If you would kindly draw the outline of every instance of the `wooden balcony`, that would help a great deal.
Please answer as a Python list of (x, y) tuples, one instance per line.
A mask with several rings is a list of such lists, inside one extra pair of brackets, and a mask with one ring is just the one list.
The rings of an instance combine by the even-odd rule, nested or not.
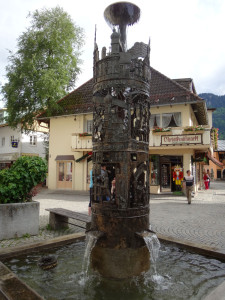
[(92, 149), (92, 135), (77, 134), (73, 134), (71, 138), (72, 138), (71, 143), (72, 152), (73, 151), (91, 151)]

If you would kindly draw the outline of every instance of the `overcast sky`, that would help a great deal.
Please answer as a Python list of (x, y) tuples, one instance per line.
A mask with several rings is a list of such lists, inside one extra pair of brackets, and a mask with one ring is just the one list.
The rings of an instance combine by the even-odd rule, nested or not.
[[(134, 0), (133, 3), (139, 6), (141, 10), (141, 17), (138, 24), (128, 28), (128, 49), (137, 41), (147, 43), (150, 36), (151, 42), (151, 52), (150, 56), (151, 66), (172, 79), (179, 78), (193, 78), (197, 93), (209, 92), (219, 95), (225, 95), (225, 40), (224, 36), (225, 24), (225, 0)], [(1, 43), (0, 52), (0, 81), (3, 85), (5, 81), (5, 68), (8, 62), (7, 58), (9, 54), (8, 50), (16, 51), (17, 39), (29, 26), (28, 13), (45, 7), (48, 8), (59, 6), (69, 13), (75, 23), (84, 29), (86, 38), (82, 56), (83, 64), (81, 67), (82, 72), (76, 85), (77, 87), (87, 81), (92, 77), (94, 36), (95, 24), (97, 25), (97, 43), (100, 50), (104, 46), (109, 47), (111, 31), (104, 19), (103, 14), (105, 9), (108, 5), (118, 1), (106, 0), (29, 0), (9, 0), (5, 1), (1, 1), (0, 18), (0, 39)]]

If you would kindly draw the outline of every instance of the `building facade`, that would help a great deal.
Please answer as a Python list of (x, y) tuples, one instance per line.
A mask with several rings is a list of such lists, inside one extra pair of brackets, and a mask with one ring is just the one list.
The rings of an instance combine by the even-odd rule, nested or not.
[[(208, 169), (209, 171), (211, 179), (212, 180), (225, 180), (225, 140), (217, 140), (216, 147), (216, 148), (212, 156), (208, 160), (204, 166), (204, 170), (206, 173)], [(215, 131), (215, 135), (217, 135), (217, 131)]]
[[(179, 79), (173, 80), (169, 78), (152, 68), (151, 69), (150, 94), (151, 106), (149, 155), (150, 155), (150, 193), (171, 192), (180, 192), (182, 189), (182, 182), (187, 170), (191, 170), (195, 180), (195, 191), (203, 187), (203, 173), (204, 165), (208, 162), (203, 158), (212, 159), (215, 143), (212, 133), (212, 113), (208, 111), (204, 100), (197, 96), (192, 79)], [(50, 125), (49, 153), (49, 172), (48, 185), (49, 189), (58, 189), (89, 190), (89, 174), (92, 167), (92, 127), (93, 111), (92, 94), (93, 80), (91, 79), (58, 102), (63, 109), (64, 115), (60, 114), (48, 118), (43, 114), (39, 116), (39, 122), (44, 121)]]
[(18, 124), (17, 128), (13, 129), (7, 125), (7, 123), (3, 120), (7, 113), (5, 109), (0, 109), (0, 118), (1, 116), (0, 123), (0, 169), (8, 168), (18, 157), (23, 156), (39, 156), (45, 159), (46, 153), (44, 142), (48, 137), (45, 132), (49, 132), (47, 128), (44, 129), (44, 133), (38, 126), (36, 131), (32, 131), (28, 134), (22, 133), (20, 124)]

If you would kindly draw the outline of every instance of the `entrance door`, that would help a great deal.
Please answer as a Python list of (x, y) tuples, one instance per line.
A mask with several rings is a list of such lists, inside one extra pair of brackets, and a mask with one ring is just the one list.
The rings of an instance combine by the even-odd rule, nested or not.
[(171, 192), (171, 164), (169, 163), (163, 163), (161, 166), (161, 191), (164, 192)]
[(72, 161), (57, 162), (57, 188), (60, 189), (72, 189)]

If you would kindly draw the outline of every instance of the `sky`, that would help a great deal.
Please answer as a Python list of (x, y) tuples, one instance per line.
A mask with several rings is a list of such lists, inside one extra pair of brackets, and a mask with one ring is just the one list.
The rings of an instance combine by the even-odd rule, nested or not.
[[(193, 78), (197, 93), (212, 93), (219, 95), (225, 95), (225, 40), (224, 36), (225, 22), (225, 0), (134, 0), (129, 1), (137, 5), (141, 10), (141, 16), (138, 23), (128, 28), (128, 34), (127, 38), (128, 48), (132, 47), (135, 42), (141, 42), (148, 43), (150, 37), (151, 43), (150, 64), (155, 69), (172, 79), (181, 78)], [(1, 1), (0, 18), (0, 83), (4, 84), (6, 80), (6, 67), (8, 63), (9, 50), (16, 52), (17, 48), (17, 38), (30, 27), (29, 13), (43, 8), (52, 8), (58, 6), (62, 7), (71, 17), (75, 24), (83, 28), (85, 33), (85, 42), (81, 58), (83, 62), (81, 66), (82, 71), (76, 84), (76, 88), (92, 78), (93, 64), (94, 34), (96, 24), (97, 30), (97, 42), (99, 50), (104, 46), (108, 49), (110, 45), (110, 36), (112, 31), (105, 21), (103, 14), (106, 7), (111, 4), (119, 1), (107, 0), (18, 0)], [(0, 101), (0, 107), (4, 107), (4, 103)]]

